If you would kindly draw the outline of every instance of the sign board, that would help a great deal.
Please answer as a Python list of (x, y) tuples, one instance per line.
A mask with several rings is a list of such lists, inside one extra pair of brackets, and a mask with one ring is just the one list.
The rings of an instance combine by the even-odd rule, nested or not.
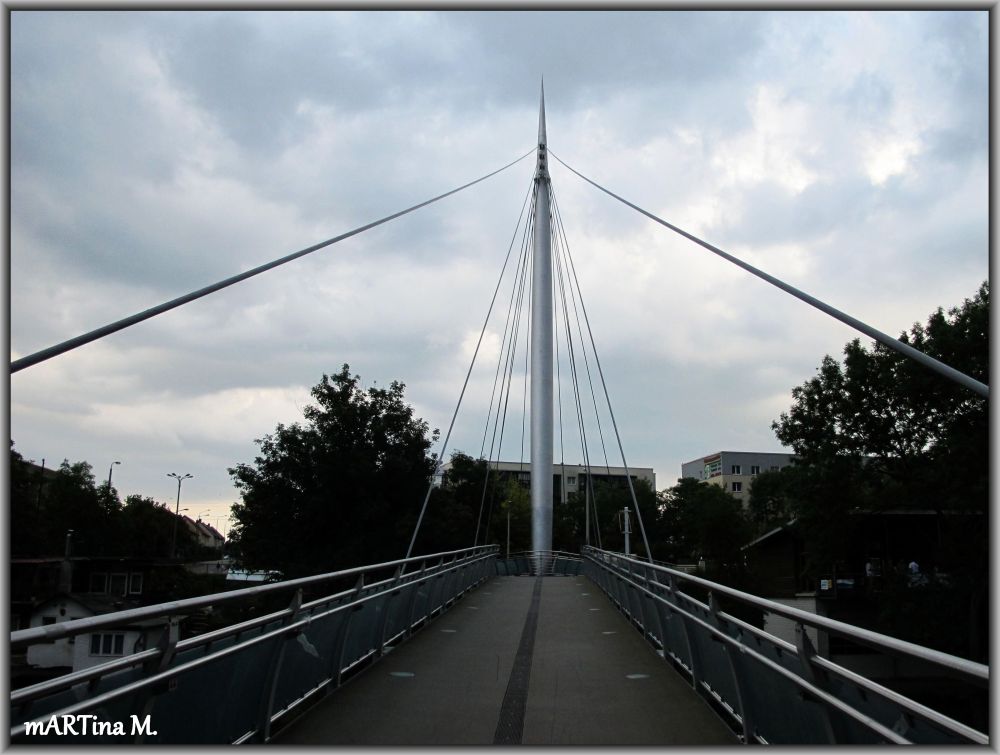
[(708, 479), (722, 474), (721, 469), (721, 454), (716, 454), (716, 455), (704, 458), (704, 479)]

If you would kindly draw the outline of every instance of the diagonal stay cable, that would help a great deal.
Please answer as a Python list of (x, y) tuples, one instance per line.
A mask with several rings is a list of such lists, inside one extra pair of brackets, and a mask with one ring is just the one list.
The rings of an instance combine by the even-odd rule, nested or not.
[[(602, 548), (600, 529), (597, 512), (597, 500), (593, 484), (593, 472), (586, 435), (580, 384), (567, 301), (566, 286), (570, 285), (559, 252), (560, 246), (554, 245), (557, 252), (553, 258), (556, 278), (560, 293), (559, 299), (563, 313), (563, 319), (566, 335), (568, 360), (575, 407), (584, 466), (586, 470), (586, 482), (584, 486), (585, 506), (585, 527), (589, 533), (590, 516), (586, 513), (588, 509), (593, 515), (598, 546)], [(588, 536), (586, 544), (590, 544)], [(581, 332), (581, 347), (583, 347)], [(555, 201), (552, 207), (556, 207)]]
[[(507, 418), (514, 365), (516, 360), (520, 327), (523, 317), (523, 302), (528, 289), (527, 281), (530, 262), (529, 241), (533, 226), (533, 212), (522, 241), (524, 254), (511, 337), (508, 347), (508, 357), (501, 387), (503, 398), (502, 403), (498, 401), (497, 410), (497, 418), (494, 424), (494, 435), (491, 444), (488, 467), (496, 461), (495, 473), (490, 481), (490, 497), (484, 534), (488, 534), (490, 530), (493, 505), (496, 498), (500, 459), (502, 455), (502, 447)], [(486, 488), (484, 482), (484, 502)], [(499, 429), (499, 438), (497, 438), (497, 429)], [(494, 458), (494, 448), (497, 452)]]
[[(501, 354), (497, 361), (497, 368), (495, 372), (490, 401), (484, 431), (479, 458), (482, 459), (485, 449), (485, 444), (489, 429), (500, 371), (501, 364), (503, 360), (502, 356), (504, 352), (506, 343), (508, 330), (510, 326), (511, 308), (515, 297), (512, 294), (505, 322), (505, 326), (501, 342)], [(533, 198), (532, 186), (528, 188), (515, 231), (515, 238), (521, 226), (521, 221), (524, 215), (524, 210), (528, 205), (528, 200)], [(521, 265), (520, 257), (514, 270), (520, 270)], [(514, 289), (516, 289), (518, 274), (514, 275)], [(525, 223), (526, 229), (530, 222), (530, 218)]]
[(452, 195), (483, 181), (511, 167), (535, 152), (534, 148), (523, 156), (504, 166), (475, 180), (420, 203), (311, 246), (148, 309), (34, 353), (12, 362), (10, 366), (11, 374), (59, 355), (205, 296), (353, 236)]
[[(572, 284), (569, 288), (578, 331), (580, 335), (581, 350), (584, 357), (584, 363), (594, 409), (594, 413), (605, 462), (606, 472), (610, 479), (611, 474), (596, 397), (587, 353), (586, 344), (583, 335), (575, 293)], [(554, 214), (556, 219), (555, 232), (561, 243), (561, 248), (558, 242), (556, 246), (561, 249), (556, 255), (569, 253), (568, 239), (562, 221), (561, 211), (553, 190), (553, 202)]]
[(434, 480), (442, 465), (448, 445), (474, 365), (484, 338), (487, 328), (503, 279), (517, 235), (516, 229), (515, 229), (495, 288), (488, 309), (464, 382), (439, 455), (436, 461), (434, 473), (431, 478), (405, 558), (409, 558), (416, 540), (434, 485)]
[[(474, 541), (474, 546), (478, 544), (478, 540), (487, 493), (491, 479), (495, 489), (496, 475), (492, 474), (493, 454), (496, 443), (498, 428), (501, 433), (500, 442), (502, 446), (501, 410), (503, 406), (504, 392), (507, 385), (509, 368), (517, 337), (516, 324), (520, 317), (520, 304), (524, 288), (524, 281), (528, 255), (527, 243), (532, 223), (532, 211), (525, 220), (520, 254), (516, 265), (512, 283), (511, 297), (505, 322), (505, 328), (500, 350), (494, 384), (495, 394), (499, 377), (499, 392), (496, 396), (496, 418), (493, 420), (493, 397), (492, 395), (486, 422), (486, 432), (484, 436), (479, 459), (483, 461), (485, 450), (485, 438), (492, 420), (493, 430), (489, 455), (486, 459), (486, 473), (484, 477)], [(532, 208), (534, 203), (532, 194)]]
[(769, 283), (872, 338), (886, 346), (984, 397), (989, 399), (989, 386), (899, 340), (890, 336), (798, 289), (660, 218), (609, 190), (580, 173), (549, 151), (563, 166), (591, 185), (660, 224)]
[(626, 479), (645, 547), (647, 559), (652, 563), (652, 555), (635, 491), (613, 409), (611, 404), (610, 397), (596, 345), (576, 271), (574, 262), (567, 242), (563, 248), (568, 264), (568, 270), (567, 281), (570, 285), (571, 291), (575, 285), (588, 334), (592, 352), (594, 357), (617, 443), (621, 457)]

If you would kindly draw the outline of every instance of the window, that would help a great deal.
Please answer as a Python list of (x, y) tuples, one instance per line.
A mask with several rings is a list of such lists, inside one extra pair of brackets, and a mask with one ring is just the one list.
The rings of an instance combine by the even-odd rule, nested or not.
[(120, 656), (124, 654), (124, 633), (96, 633), (91, 635), (90, 651), (90, 655), (95, 656)]
[(742, 492), (742, 482), (732, 482), (731, 484), (732, 492), (737, 493)]
[(738, 475), (742, 474), (741, 471), (741, 465), (736, 464), (738, 465), (732, 465), (731, 468), (731, 474), (734, 475)]
[(760, 474), (760, 466), (758, 465), (751, 465), (750, 469), (750, 473), (751, 475), (755, 475)]
[(108, 591), (109, 594), (117, 596), (124, 596), (126, 593), (128, 575), (124, 573), (115, 573), (110, 575)]
[(92, 573), (90, 576), (90, 582), (89, 591), (96, 593), (103, 593), (107, 592), (107, 573)]
[(769, 467), (770, 471), (774, 472), (779, 471), (779, 467), (775, 465)]
[(129, 579), (129, 586), (128, 590), (129, 594), (141, 594), (143, 583), (143, 573), (131, 573)]

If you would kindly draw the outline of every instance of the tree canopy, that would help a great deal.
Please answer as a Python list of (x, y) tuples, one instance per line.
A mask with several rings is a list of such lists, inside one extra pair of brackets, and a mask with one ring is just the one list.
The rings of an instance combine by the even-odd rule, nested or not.
[[(128, 496), (123, 505), (115, 488), (105, 483), (97, 485), (90, 463), (83, 461), (72, 463), (65, 459), (56, 470), (43, 470), (25, 460), (11, 443), (11, 555), (15, 557), (62, 556), (65, 552), (67, 530), (73, 530), (71, 552), (74, 556), (169, 557), (173, 540), (175, 516), (165, 505), (137, 495)], [(218, 554), (199, 545), (185, 526), (177, 529), (177, 556), (182, 559), (212, 558)]]
[[(838, 480), (835, 507), (876, 509), (889, 507), (922, 508), (943, 511), (985, 511), (988, 475), (988, 401), (878, 343), (866, 348), (856, 338), (845, 346), (843, 364), (829, 356), (824, 358), (816, 376), (792, 391), (793, 406), (772, 425), (779, 440), (794, 450), (800, 467), (807, 467), (815, 476)], [(900, 339), (984, 383), (988, 383), (988, 355), (989, 285), (984, 282), (974, 297), (946, 313), (940, 308), (931, 315), (926, 326), (917, 323)], [(811, 484), (799, 474), (801, 484)], [(795, 513), (807, 513), (800, 506)]]
[[(947, 593), (974, 614), (973, 626), (985, 620), (988, 568), (988, 400), (878, 343), (865, 347), (857, 338), (845, 346), (843, 363), (826, 355), (814, 377), (792, 391), (793, 406), (772, 424), (778, 439), (796, 453), (796, 463), (773, 476), (760, 476), (751, 490), (750, 511), (758, 530), (782, 518), (794, 517), (805, 542), (808, 569), (818, 573), (850, 558), (854, 552), (862, 515), (883, 512), (933, 512), (936, 517), (933, 543), (925, 547), (923, 570), (947, 573)], [(899, 339), (984, 383), (989, 383), (989, 284), (984, 282), (974, 296), (946, 312), (938, 308), (924, 325), (917, 323)], [(886, 595), (885, 606), (906, 604), (907, 611), (887, 611), (882, 629), (910, 637), (918, 624), (913, 619), (921, 597), (911, 590), (905, 597)], [(937, 644), (950, 642), (947, 631), (940, 632)], [(925, 619), (935, 612), (934, 605), (927, 605)], [(940, 595), (927, 601), (940, 603)]]
[(242, 463), (228, 470), (243, 499), (231, 507), (235, 523), (230, 534), (235, 555), (246, 568), (278, 570), (287, 578), (403, 557), (436, 462), (429, 450), (436, 436), (404, 400), (404, 384), (394, 381), (386, 388), (364, 388), (346, 363), (336, 375), (326, 375), (310, 392), (316, 403), (304, 409), (304, 423), (279, 424), (274, 432), (257, 441), (260, 451), (252, 464)]
[(675, 486), (662, 492), (660, 496), (662, 511), (660, 530), (667, 546), (667, 560), (679, 562), (713, 561), (717, 566), (738, 564), (740, 548), (749, 541), (749, 528), (739, 501), (718, 485), (702, 483), (692, 478), (682, 478)]

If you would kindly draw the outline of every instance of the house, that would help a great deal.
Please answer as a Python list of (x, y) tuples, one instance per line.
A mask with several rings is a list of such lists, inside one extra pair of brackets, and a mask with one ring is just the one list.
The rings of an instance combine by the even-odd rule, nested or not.
[(225, 542), (225, 538), (213, 527), (199, 518), (198, 520), (193, 520), (186, 516), (182, 516), (182, 519), (189, 532), (194, 536), (199, 545), (216, 550), (221, 552)]
[[(155, 646), (167, 624), (167, 619), (161, 617), (142, 621), (129, 622), (49, 643), (38, 643), (27, 647), (27, 663), (31, 668), (60, 669), (63, 673), (84, 669)], [(91, 617), (137, 607), (137, 603), (115, 595), (95, 594), (60, 593), (34, 607), (28, 626), (37, 627)]]

